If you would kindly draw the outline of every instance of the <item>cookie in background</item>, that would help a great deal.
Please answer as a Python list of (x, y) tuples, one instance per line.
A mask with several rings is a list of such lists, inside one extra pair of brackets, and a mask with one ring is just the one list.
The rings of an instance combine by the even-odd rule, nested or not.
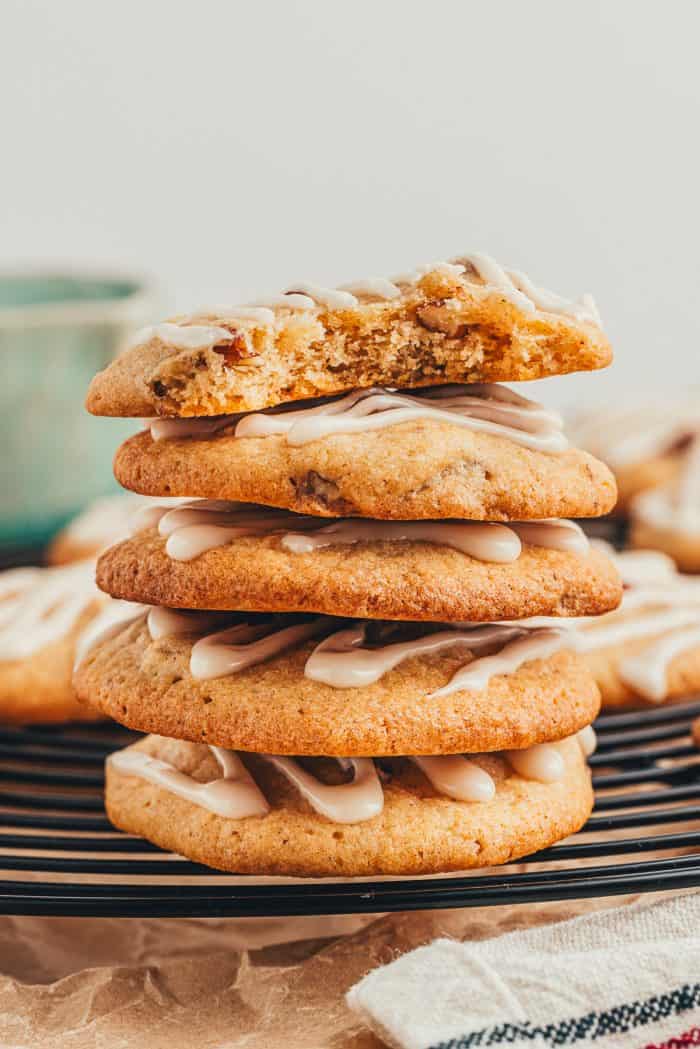
[[(134, 514), (156, 501), (130, 495), (122, 494), (97, 500), (65, 527), (52, 541), (47, 552), (48, 566), (13, 568), (0, 573), (0, 722), (20, 724), (94, 720), (105, 716), (76, 700), (72, 684), (74, 662), (87, 644), (134, 613), (134, 606), (108, 598), (95, 584), (95, 558), (101, 550), (129, 534)], [(180, 500), (160, 500), (170, 507)]]
[(633, 500), (641, 493), (676, 481), (681, 473), (689, 446), (700, 429), (700, 395), (669, 401), (638, 394), (624, 397), (624, 404), (603, 399), (593, 409), (573, 414), (566, 425), (571, 441), (607, 464), (614, 473), (618, 489), (618, 500), (614, 513), (626, 516)]
[(95, 500), (56, 534), (49, 544), (46, 553), (46, 559), (49, 565), (61, 565), (96, 557), (102, 551), (130, 534), (135, 515), (145, 506), (156, 504), (163, 506), (173, 506), (181, 501), (177, 499), (162, 499), (154, 500), (129, 493), (120, 493)]
[(600, 689), (604, 708), (645, 706), (690, 698), (700, 690), (700, 579), (679, 573), (671, 559), (663, 553), (650, 550), (629, 551), (617, 553), (605, 543), (593, 542), (604, 548), (619, 570), (624, 586), (622, 603), (618, 609), (598, 618), (579, 620), (575, 626), (575, 650), (584, 657)]
[(0, 722), (19, 724), (96, 720), (105, 716), (76, 699), (72, 684), (73, 666), (86, 641), (108, 629), (127, 614), (133, 615), (133, 607), (108, 598), (95, 587), (95, 561), (89, 560), (59, 567), (34, 567), (10, 569), (0, 574)]
[(636, 549), (651, 548), (664, 552), (671, 557), (682, 572), (700, 573), (700, 438), (696, 435), (688, 443), (681, 457), (675, 477), (669, 482), (639, 494), (630, 505), (630, 525), (629, 544)]

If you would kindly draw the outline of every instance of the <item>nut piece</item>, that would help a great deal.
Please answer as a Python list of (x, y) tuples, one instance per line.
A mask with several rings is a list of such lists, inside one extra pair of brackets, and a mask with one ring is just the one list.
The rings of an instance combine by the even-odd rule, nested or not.
[(255, 355), (255, 353), (249, 345), (247, 340), (242, 333), (232, 333), (231, 342), (218, 344), (212, 347), (213, 352), (223, 357), (223, 361), (224, 367), (232, 367), (239, 363), (241, 360)]
[(444, 334), (450, 338), (464, 338), (468, 332), (469, 326), (463, 322), (455, 315), (454, 310), (441, 303), (430, 303), (417, 309), (416, 314), (419, 323), (428, 330)]

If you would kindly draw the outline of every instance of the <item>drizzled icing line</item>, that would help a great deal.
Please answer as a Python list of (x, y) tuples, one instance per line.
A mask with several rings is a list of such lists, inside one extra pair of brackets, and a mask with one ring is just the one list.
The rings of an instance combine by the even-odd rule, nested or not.
[(630, 642), (647, 641), (640, 651), (619, 661), (617, 671), (622, 681), (637, 694), (651, 702), (661, 702), (668, 696), (668, 669), (674, 658), (700, 645), (700, 579), (679, 574), (672, 561), (666, 555), (652, 551), (631, 551), (617, 554), (606, 544), (596, 543), (604, 548), (620, 572), (625, 588), (620, 609), (601, 617), (580, 620), (571, 633), (569, 645), (582, 654)]
[[(113, 753), (108, 759), (108, 765), (120, 772), (142, 778), (224, 818), (237, 819), (267, 815), (270, 805), (238, 754), (218, 747), (210, 747), (222, 771), (222, 777), (203, 783), (176, 769), (173, 765), (131, 748)], [(269, 763), (286, 778), (316, 812), (333, 822), (350, 824), (367, 821), (381, 814), (384, 806), (384, 795), (375, 760), (370, 758), (335, 759), (344, 771), (352, 773), (347, 782), (335, 785), (324, 783), (295, 759), (276, 755), (262, 754), (256, 756)], [(485, 803), (495, 798), (496, 786), (493, 776), (463, 754), (406, 758), (421, 770), (437, 793), (463, 803)], [(566, 766), (558, 743), (545, 743), (520, 751), (507, 751), (502, 754), (516, 774), (526, 779), (549, 783), (562, 779)], [(577, 737), (584, 755), (590, 753), (595, 741), (590, 729), (584, 729)]]
[[(158, 340), (177, 349), (195, 350), (208, 348), (231, 341), (232, 334), (225, 324), (272, 328), (285, 319), (288, 311), (302, 311), (315, 316), (327, 310), (355, 310), (368, 301), (388, 302), (399, 298), (432, 272), (456, 281), (475, 298), (486, 299), (495, 295), (509, 302), (526, 315), (544, 314), (569, 317), (575, 321), (601, 326), (601, 319), (593, 299), (588, 293), (575, 302), (537, 286), (521, 271), (504, 267), (486, 253), (472, 253), (448, 262), (431, 263), (391, 279), (371, 278), (334, 288), (307, 281), (298, 281), (288, 286), (283, 293), (270, 296), (242, 306), (221, 306), (139, 330), (128, 344), (133, 348)], [(208, 313), (216, 316), (219, 323), (201, 323)]]
[(521, 555), (522, 543), (573, 553), (583, 557), (589, 550), (588, 540), (579, 526), (569, 520), (556, 520), (503, 524), (466, 521), (417, 521), (395, 522), (347, 518), (325, 523), (325, 519), (245, 504), (220, 501), (197, 500), (170, 510), (149, 508), (135, 520), (135, 529), (157, 526), (159, 534), (166, 539), (165, 552), (172, 560), (190, 561), (207, 551), (246, 536), (277, 536), (284, 551), (300, 555), (336, 545), (351, 545), (363, 542), (421, 542), (450, 547), (478, 560), (499, 563), (513, 563)]
[(533, 450), (549, 453), (563, 452), (568, 446), (561, 417), (500, 384), (453, 384), (410, 392), (393, 391), (380, 387), (354, 391), (341, 397), (321, 398), (306, 407), (277, 407), (258, 412), (190, 419), (156, 419), (148, 423), (153, 440), (210, 437), (226, 430), (236, 438), (259, 438), (274, 435), (283, 436), (290, 446), (299, 446), (335, 434), (349, 434), (376, 430), (416, 420), (432, 420), (445, 422), (474, 431), (501, 437)]
[(632, 517), (659, 529), (693, 537), (700, 535), (700, 440), (696, 434), (682, 460), (681, 474), (675, 482), (642, 492), (633, 501), (631, 507)]
[[(394, 624), (389, 628), (385, 642), (369, 646), (366, 642), (368, 622), (356, 622), (341, 631), (332, 631), (337, 621), (332, 617), (315, 617), (303, 622), (281, 616), (267, 621), (244, 620), (224, 630), (204, 636), (194, 643), (190, 658), (190, 672), (196, 680), (207, 680), (228, 675), (268, 660), (319, 635), (324, 637), (307, 659), (304, 670), (305, 677), (339, 689), (366, 687), (406, 660), (427, 654), (458, 648), (474, 655), (474, 659), (456, 672), (447, 684), (431, 695), (442, 696), (464, 690), (483, 691), (493, 676), (512, 674), (527, 661), (547, 658), (570, 643), (571, 631), (552, 628), (533, 628), (520, 624), (489, 624), (454, 628), (438, 625), (421, 636), (400, 640), (401, 628)], [(206, 615), (155, 609), (148, 614), (147, 624), (151, 638), (195, 633), (209, 625)]]
[(42, 648), (67, 636), (80, 618), (93, 604), (107, 600), (97, 589), (94, 580), (94, 561), (86, 561), (59, 567), (27, 569), (12, 569), (0, 574), (0, 660), (24, 659)]

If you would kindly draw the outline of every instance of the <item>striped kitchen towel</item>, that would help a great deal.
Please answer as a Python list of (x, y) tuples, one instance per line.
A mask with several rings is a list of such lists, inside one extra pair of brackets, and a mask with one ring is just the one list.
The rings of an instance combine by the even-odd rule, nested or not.
[(679, 1049), (700, 1045), (700, 892), (647, 905), (643, 903), (471, 943), (440, 939), (368, 974), (348, 992), (347, 1003), (384, 1042), (397, 1049), (489, 1049), (504, 1046), (536, 1048), (594, 1046), (600, 1049)]

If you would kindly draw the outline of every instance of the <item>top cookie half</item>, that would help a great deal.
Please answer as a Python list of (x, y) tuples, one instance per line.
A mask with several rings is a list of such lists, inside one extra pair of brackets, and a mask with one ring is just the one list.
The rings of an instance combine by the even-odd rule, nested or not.
[(269, 300), (242, 307), (217, 307), (142, 330), (120, 356), (92, 380), (87, 399), (87, 410), (101, 416), (207, 416), (263, 409), (283, 403), (378, 385), (407, 388), (452, 383), (532, 380), (557, 374), (598, 369), (609, 364), (613, 356), (591, 296), (572, 302), (534, 285), (522, 272), (504, 269), (487, 255), (472, 254), (447, 263), (434, 264), (391, 280), (370, 279), (336, 290), (301, 281)]

